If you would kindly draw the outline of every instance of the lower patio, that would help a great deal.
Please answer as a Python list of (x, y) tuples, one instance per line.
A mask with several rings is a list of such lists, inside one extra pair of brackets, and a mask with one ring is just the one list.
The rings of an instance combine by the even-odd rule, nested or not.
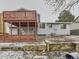
[(1, 34), (0, 35), (0, 42), (31, 42), (36, 41), (37, 29), (37, 22), (35, 21), (5, 21), (4, 23), (3, 32), (5, 33)]

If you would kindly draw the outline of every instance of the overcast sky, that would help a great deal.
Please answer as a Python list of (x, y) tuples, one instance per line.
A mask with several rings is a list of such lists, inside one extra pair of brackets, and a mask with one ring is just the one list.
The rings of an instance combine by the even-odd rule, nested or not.
[[(44, 22), (44, 21), (53, 22), (56, 20), (57, 20), (57, 18), (58, 16), (54, 14), (53, 16), (48, 6), (46, 5), (45, 4), (43, 0), (0, 0), (0, 12), (8, 10), (16, 10), (20, 8), (24, 8), (29, 10), (33, 9), (31, 10), (38, 10), (36, 11), (40, 14), (41, 18), (41, 21)], [(79, 15), (79, 11), (77, 10), (79, 10), (79, 6), (76, 7), (74, 12), (72, 11), (74, 15), (78, 16)]]

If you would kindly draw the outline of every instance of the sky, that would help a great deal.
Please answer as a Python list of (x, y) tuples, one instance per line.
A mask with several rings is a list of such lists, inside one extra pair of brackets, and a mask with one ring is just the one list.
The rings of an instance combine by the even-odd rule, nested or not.
[[(51, 10), (45, 3), (43, 0), (0, 0), (0, 12), (10, 10), (10, 11), (13, 10), (11, 11), (16, 10), (22, 8), (24, 8), (28, 10), (37, 10), (37, 11), (40, 15), (41, 19), (40, 17), (41, 20), (39, 21), (44, 22), (53, 22), (58, 19), (57, 16), (58, 18), (58, 14), (52, 14), (50, 10)], [(77, 10), (79, 10), (79, 6), (76, 6), (76, 8), (74, 8), (75, 12), (74, 10), (73, 12), (73, 8), (71, 12), (75, 15), (78, 16), (79, 15), (79, 11)]]

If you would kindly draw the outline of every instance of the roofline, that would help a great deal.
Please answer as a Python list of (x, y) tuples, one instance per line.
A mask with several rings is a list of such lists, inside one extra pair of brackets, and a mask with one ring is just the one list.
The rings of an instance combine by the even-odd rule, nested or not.
[(78, 15), (72, 22), (75, 22), (79, 17)]
[(31, 10), (23, 11), (13, 10), (11, 11), (2, 11), (5, 12), (36, 12), (36, 10)]
[(5, 10), (2, 12), (31, 12), (35, 11), (36, 13), (36, 10), (26, 10), (24, 7), (25, 11), (24, 9), (23, 11), (19, 9), (13, 10), (9, 10), (5, 11)]
[(56, 24), (71, 24), (73, 22), (39, 22), (41, 23), (45, 23)]

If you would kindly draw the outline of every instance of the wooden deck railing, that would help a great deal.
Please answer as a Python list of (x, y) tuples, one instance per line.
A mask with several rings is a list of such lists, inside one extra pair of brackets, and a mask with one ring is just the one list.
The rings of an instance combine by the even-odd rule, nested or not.
[(36, 41), (36, 36), (34, 35), (20, 35), (22, 36), (18, 35), (11, 35), (13, 36), (9, 35), (0, 35), (0, 42), (31, 42)]

